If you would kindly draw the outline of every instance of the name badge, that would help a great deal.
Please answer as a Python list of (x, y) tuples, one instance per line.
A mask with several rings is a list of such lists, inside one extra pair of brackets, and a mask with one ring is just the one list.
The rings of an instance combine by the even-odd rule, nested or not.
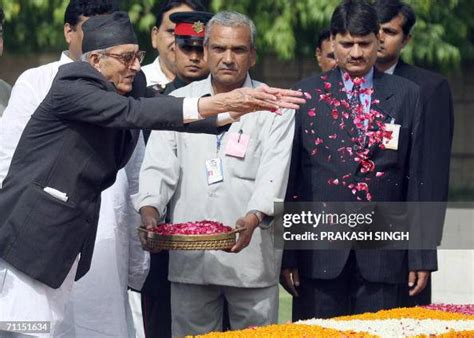
[(386, 123), (385, 126), (385, 130), (388, 131), (392, 132), (391, 134), (391, 138), (384, 138), (383, 140), (383, 144), (385, 147), (385, 149), (398, 150), (399, 138), (400, 131), (401, 125), (397, 124), (390, 123), (390, 124)]
[(239, 158), (244, 158), (247, 150), (250, 139), (250, 136), (240, 132), (238, 133), (229, 133), (228, 137), (225, 151), (225, 155), (231, 156)]
[(220, 158), (213, 158), (215, 159), (206, 160), (206, 168), (208, 184), (209, 185), (219, 182), (223, 181), (223, 173), (222, 162)]

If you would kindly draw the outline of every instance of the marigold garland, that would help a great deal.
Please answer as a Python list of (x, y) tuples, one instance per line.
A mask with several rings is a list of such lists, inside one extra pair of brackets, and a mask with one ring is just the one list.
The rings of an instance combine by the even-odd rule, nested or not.
[[(377, 338), (377, 336), (366, 334), (368, 333), (347, 331), (343, 332), (336, 330), (313, 325), (307, 325), (282, 324), (278, 325), (273, 325), (262, 327), (251, 328), (237, 331), (219, 332), (215, 332), (203, 335), (195, 336), (197, 338), (276, 338), (274, 337), (283, 338), (292, 338), (296, 337), (303, 338), (317, 338), (321, 337), (328, 338)], [(186, 337), (190, 338), (191, 336)]]
[[(325, 337), (334, 338), (368, 338), (379, 337), (365, 332), (343, 331), (327, 328), (315, 325), (293, 324), (282, 324), (262, 327), (249, 328), (244, 330), (223, 332), (215, 332), (204, 335), (195, 336), (201, 338), (270, 338), (276, 337), (281, 338), (312, 338)], [(426, 319), (441, 320), (474, 320), (474, 315), (470, 315), (461, 313), (449, 312), (428, 309), (420, 307), (415, 307), (411, 308), (400, 308), (389, 310), (384, 310), (374, 313), (367, 313), (358, 315), (338, 317), (333, 319), (342, 321), (357, 320), (367, 320), (400, 319), (406, 318), (422, 320)], [(456, 331), (453, 330), (439, 335), (418, 335), (411, 338), (474, 338), (474, 331)]]
[(345, 316), (334, 318), (336, 320), (364, 320), (387, 319), (399, 319), (403, 318), (422, 319), (454, 320), (474, 320), (474, 315), (462, 314), (463, 313), (448, 312), (428, 309), (420, 307), (414, 307), (410, 308), (400, 308), (388, 310), (382, 310), (378, 312), (374, 313), (366, 313), (358, 315)]

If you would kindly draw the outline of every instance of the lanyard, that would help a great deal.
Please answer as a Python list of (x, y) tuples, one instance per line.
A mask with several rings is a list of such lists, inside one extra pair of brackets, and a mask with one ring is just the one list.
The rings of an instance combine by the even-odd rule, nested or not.
[(221, 146), (223, 137), (224, 137), (225, 133), (225, 132), (221, 133), (220, 135), (216, 135), (216, 156), (218, 156)]

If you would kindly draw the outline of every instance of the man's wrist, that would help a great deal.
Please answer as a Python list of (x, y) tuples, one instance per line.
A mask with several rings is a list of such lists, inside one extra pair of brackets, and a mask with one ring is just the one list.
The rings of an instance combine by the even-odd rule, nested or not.
[(256, 227), (260, 225), (262, 222), (265, 216), (263, 213), (257, 210), (250, 210), (247, 214), (247, 215), (251, 215), (255, 218), (257, 222)]

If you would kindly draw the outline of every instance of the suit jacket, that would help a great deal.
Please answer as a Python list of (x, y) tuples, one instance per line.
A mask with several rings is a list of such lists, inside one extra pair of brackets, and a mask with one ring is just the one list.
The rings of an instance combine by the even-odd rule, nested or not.
[[(61, 285), (77, 256), (81, 254), (76, 280), (89, 270), (96, 232), (101, 192), (113, 184), (118, 170), (126, 164), (134, 149), (140, 128), (167, 129), (200, 132), (191, 125), (183, 125), (182, 109), (183, 99), (168, 97), (134, 99), (117, 94), (113, 85), (91, 66), (83, 61), (61, 66), (48, 94), (32, 116), (22, 135), (0, 193), (0, 257), (27, 275), (54, 288)], [(67, 194), (67, 202), (55, 197), (44, 191), (44, 187), (51, 187)], [(209, 122), (209, 130), (213, 129), (217, 132), (214, 119)]]
[[(340, 129), (340, 120), (333, 119), (331, 112), (332, 108), (325, 102), (320, 100), (320, 94), (325, 92), (325, 82), (329, 82), (331, 86), (330, 93), (339, 100), (347, 99), (346, 94), (341, 91), (342, 85), (341, 73), (339, 69), (335, 69), (321, 76), (316, 76), (303, 81), (295, 87), (309, 93), (313, 96), (296, 114), (296, 124), (287, 200), (339, 202), (346, 201), (356, 201), (356, 196), (344, 185), (329, 185), (328, 181), (346, 174), (351, 174), (350, 183), (364, 182), (365, 176), (362, 172), (359, 162), (352, 160), (338, 161), (341, 147), (354, 144), (352, 140), (355, 128), (351, 118), (347, 119), (345, 128)], [(372, 180), (369, 186), (373, 201), (387, 202), (418, 201), (420, 197), (420, 189), (423, 137), (423, 119), (418, 86), (404, 79), (374, 71), (372, 101), (371, 108), (383, 114), (386, 123), (394, 119), (396, 124), (401, 124), (398, 150), (382, 149), (376, 145), (369, 149), (369, 157), (375, 164), (377, 171), (385, 172), (383, 176)], [(356, 250), (357, 261), (362, 274), (368, 281), (392, 283), (406, 281), (407, 269), (436, 269), (436, 254), (416, 251), (394, 250)], [(310, 278), (332, 279), (337, 277), (345, 266), (350, 250), (285, 251), (283, 263), (283, 267), (298, 267), (302, 276)], [(315, 146), (316, 137), (324, 139), (322, 146)], [(315, 114), (309, 112), (314, 109)]]
[(394, 71), (395, 75), (408, 79), (417, 84), (420, 88), (421, 99), (424, 113), (424, 141), (423, 150), (424, 160), (422, 164), (423, 183), (421, 191), (421, 201), (436, 202), (429, 205), (424, 213), (425, 221), (436, 233), (438, 245), (441, 241), (442, 233), (445, 215), (445, 204), (440, 202), (447, 202), (449, 186), (450, 161), (454, 122), (454, 117), (452, 97), (449, 84), (446, 78), (438, 74), (406, 63), (400, 59)]

